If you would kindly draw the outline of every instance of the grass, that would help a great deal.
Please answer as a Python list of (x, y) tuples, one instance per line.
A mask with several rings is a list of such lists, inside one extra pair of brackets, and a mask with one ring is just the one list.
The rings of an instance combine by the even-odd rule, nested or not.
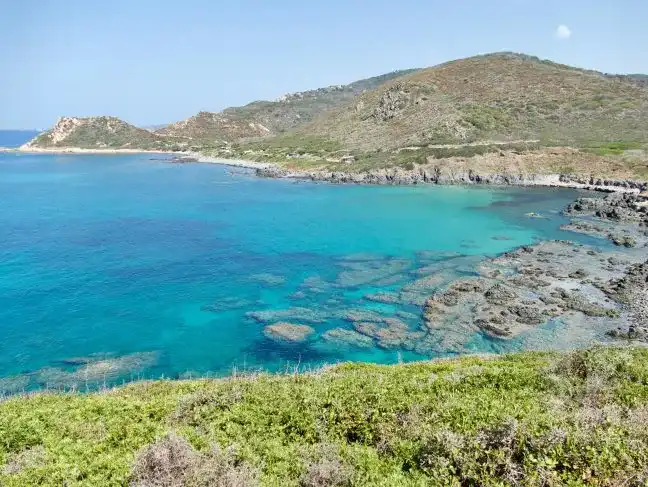
[(590, 153), (602, 156), (607, 155), (623, 155), (625, 151), (630, 150), (642, 149), (643, 145), (637, 142), (617, 141), (593, 146), (586, 149), (585, 150)]
[(11, 398), (0, 404), (0, 486), (56, 485), (221, 486), (345, 486), (503, 485), (639, 486), (648, 481), (648, 348), (596, 348), (572, 353), (524, 353), (506, 356), (476, 357), (391, 366), (348, 363), (305, 375), (259, 375), (218, 380), (144, 382), (93, 394), (40, 394)]

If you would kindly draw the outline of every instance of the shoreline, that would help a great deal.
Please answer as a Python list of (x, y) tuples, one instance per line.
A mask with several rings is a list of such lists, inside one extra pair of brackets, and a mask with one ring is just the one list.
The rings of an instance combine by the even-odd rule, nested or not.
[(88, 149), (72, 147), (68, 148), (42, 148), (19, 146), (21, 147), (0, 147), (0, 153), (44, 154), (59, 155), (111, 155), (160, 154), (174, 156), (181, 162), (189, 163), (192, 162), (218, 164), (234, 167), (238, 167), (252, 169), (263, 169), (267, 170), (276, 167), (271, 163), (263, 163), (245, 160), (235, 159), (226, 159), (208, 156), (198, 152), (186, 151), (153, 150), (141, 149)]
[(122, 154), (145, 154), (149, 153), (154, 154), (178, 154), (178, 152), (159, 150), (133, 149), (87, 149), (70, 147), (72, 148), (41, 148), (20, 146), (15, 148), (5, 147), (0, 147), (0, 153), (14, 153), (37, 154), (80, 154), (89, 155), (94, 154), (99, 155)]
[(339, 184), (392, 185), (408, 185), (427, 184), (472, 186), (477, 185), (538, 187), (577, 189), (594, 191), (639, 194), (648, 190), (648, 182), (629, 179), (616, 180), (596, 177), (551, 173), (547, 174), (533, 173), (493, 173), (477, 174), (474, 170), (453, 172), (443, 171), (437, 166), (418, 166), (412, 169), (403, 169), (398, 167), (372, 170), (365, 172), (352, 172), (334, 171), (319, 169), (302, 171), (285, 169), (273, 163), (266, 163), (240, 159), (230, 159), (205, 155), (199, 152), (135, 149), (37, 148), (21, 146), (16, 148), (0, 147), (0, 153), (7, 152), (34, 154), (68, 154), (91, 155), (162, 154), (176, 157), (178, 163), (207, 163), (255, 170), (257, 176), (266, 178), (303, 180)]
[(559, 174), (524, 174), (502, 173), (478, 174), (473, 171), (444, 172), (435, 166), (422, 166), (409, 170), (398, 168), (381, 169), (359, 173), (320, 170), (310, 171), (289, 171), (273, 165), (271, 167), (257, 170), (257, 175), (261, 177), (285, 179), (300, 179), (341, 184), (402, 185), (432, 184), (445, 185), (461, 185), (465, 186), (478, 185), (505, 186), (540, 187), (578, 189), (595, 191), (639, 194), (648, 189), (648, 183), (634, 180), (619, 180)]

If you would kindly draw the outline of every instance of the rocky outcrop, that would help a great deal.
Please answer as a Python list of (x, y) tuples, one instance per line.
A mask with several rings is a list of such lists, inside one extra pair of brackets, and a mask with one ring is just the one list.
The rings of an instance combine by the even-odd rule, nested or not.
[(385, 122), (392, 119), (399, 115), (408, 105), (411, 99), (411, 95), (410, 90), (401, 83), (397, 83), (383, 92), (373, 113), (373, 117), (377, 120)]
[(634, 194), (615, 194), (602, 198), (580, 198), (573, 203), (565, 210), (565, 214), (569, 216), (595, 216), (602, 219), (611, 220), (619, 222), (633, 222), (648, 227), (648, 208), (640, 205), (645, 201), (645, 197)]
[(435, 294), (428, 299), (424, 308), (424, 321), (430, 331), (442, 329), (453, 323), (457, 326), (475, 329), (495, 338), (511, 338), (552, 319), (578, 313), (585, 317), (614, 319), (620, 316), (619, 304), (607, 297), (597, 288), (596, 283), (605, 283), (618, 274), (606, 260), (601, 261), (586, 252), (585, 247), (567, 242), (542, 242), (532, 247), (525, 247), (484, 263), (480, 268), (481, 276), (472, 280), (455, 282), (444, 292)]
[(630, 340), (636, 340), (648, 343), (648, 261), (630, 266), (623, 277), (612, 281), (606, 286), (603, 289), (610, 297), (621, 303), (623, 303), (632, 314), (632, 323), (626, 327), (620, 327), (609, 332), (608, 334), (611, 338)]
[(563, 229), (606, 238), (617, 246), (629, 248), (638, 247), (644, 247), (648, 242), (648, 209), (645, 205), (645, 197), (642, 195), (617, 193), (608, 195), (604, 198), (580, 198), (568, 206), (564, 213), (567, 216), (574, 217), (569, 224), (561, 227)]
[(607, 192), (619, 192), (638, 193), (647, 189), (648, 183), (630, 180), (587, 179), (575, 176), (552, 174), (545, 175), (539, 174), (525, 174), (503, 173), (480, 174), (471, 170), (452, 172), (440, 166), (420, 166), (410, 170), (401, 167), (372, 170), (364, 172), (346, 172), (321, 170), (303, 171), (296, 171), (284, 169), (277, 166), (257, 169), (257, 175), (262, 177), (304, 179), (315, 181), (324, 181), (343, 184), (400, 185), (427, 184), (455, 184), (468, 185), (477, 184), (500, 185), (566, 187), (597, 190)]

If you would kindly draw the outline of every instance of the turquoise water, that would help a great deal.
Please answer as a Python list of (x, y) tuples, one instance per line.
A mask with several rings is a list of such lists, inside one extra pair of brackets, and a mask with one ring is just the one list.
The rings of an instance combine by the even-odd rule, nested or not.
[[(400, 318), (414, 330), (420, 325), (420, 304), (393, 305), (369, 301), (363, 297), (374, 292), (399, 290), (428, 275), (435, 282), (413, 288), (423, 298), (456, 276), (473, 274), (479, 260), (540, 239), (574, 237), (558, 229), (563, 220), (558, 212), (578, 195), (571, 190), (440, 187), (388, 187), (342, 186), (257, 178), (245, 171), (207, 164), (172, 164), (147, 156), (76, 156), (0, 154), (0, 375), (9, 386), (31, 387), (105, 380), (111, 382), (143, 377), (225, 374), (237, 369), (281, 369), (292, 364), (306, 366), (345, 360), (363, 360), (387, 363), (436, 356), (438, 352), (419, 355), (403, 350), (344, 347), (320, 339), (325, 330), (337, 327), (352, 328), (343, 315), (349, 310), (370, 310)], [(306, 344), (279, 344), (263, 336), (264, 326), (280, 320), (310, 325), (316, 332)], [(499, 351), (503, 345), (480, 336), (466, 337), (466, 350)], [(548, 215), (547, 219), (526, 218), (523, 214), (533, 211)]]

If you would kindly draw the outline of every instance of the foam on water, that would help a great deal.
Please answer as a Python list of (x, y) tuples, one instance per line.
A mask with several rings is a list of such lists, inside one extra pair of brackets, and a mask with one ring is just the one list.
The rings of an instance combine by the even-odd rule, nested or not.
[[(371, 311), (398, 318), (414, 332), (420, 327), (420, 300), (455, 277), (473, 274), (476, 261), (542, 239), (575, 237), (557, 228), (565, 221), (558, 212), (577, 195), (571, 190), (508, 188), (338, 186), (257, 178), (248, 173), (213, 165), (179, 165), (150, 160), (151, 156), (69, 156), (5, 154), (0, 155), (0, 348), (0, 377), (14, 377), (14, 382), (34, 386), (95, 380), (102, 372), (107, 382), (130, 378), (134, 372), (150, 377), (229, 373), (233, 366), (279, 370), (288, 362), (306, 364), (358, 359), (385, 363), (435, 356), (438, 352), (419, 355), (407, 350), (349, 346), (321, 339), (326, 330), (353, 327), (344, 314), (350, 310)], [(308, 325), (316, 330), (310, 342), (297, 344), (272, 341), (263, 334), (264, 325), (282, 321)], [(498, 348), (489, 338), (467, 337), (462, 351), (491, 351)], [(411, 304), (367, 300), (366, 295), (407, 291)], [(548, 219), (526, 218), (528, 211), (544, 214)], [(506, 347), (524, 347), (522, 339)]]

